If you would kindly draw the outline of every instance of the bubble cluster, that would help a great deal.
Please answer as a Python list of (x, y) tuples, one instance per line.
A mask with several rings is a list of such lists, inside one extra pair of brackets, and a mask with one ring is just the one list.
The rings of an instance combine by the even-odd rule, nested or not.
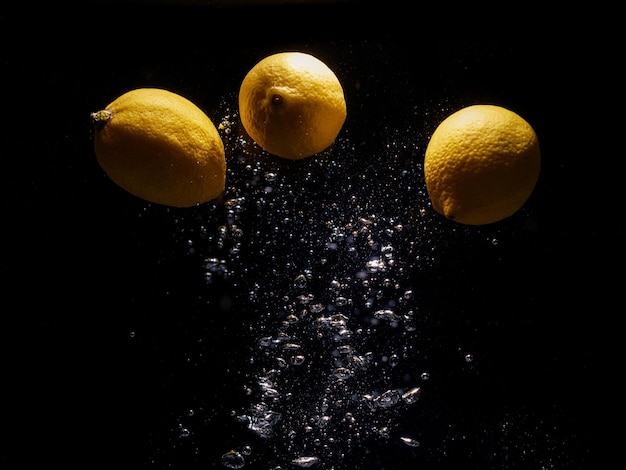
[[(411, 276), (430, 256), (429, 238), (433, 223), (427, 220), (427, 197), (417, 189), (416, 149), (397, 141), (384, 144), (385, 166), (375, 164), (382, 157), (373, 153), (366, 163), (350, 141), (338, 141), (333, 149), (306, 161), (288, 162), (259, 152), (255, 145), (241, 137), (226, 144), (236, 156), (230, 163), (224, 223), (214, 238), (222, 255), (204, 260), (206, 283), (225, 278), (245, 292), (248, 309), (259, 318), (250, 333), (256, 337), (248, 359), (251, 365), (246, 384), (248, 403), (230, 413), (237, 422), (270, 449), (281, 465), (303, 468), (315, 467), (340, 469), (346, 456), (362, 450), (371, 440), (394, 440), (412, 449), (420, 445), (414, 436), (393, 434), (400, 415), (418, 405), (426, 374), (420, 367), (418, 325), (420, 313), (419, 285), (414, 285)], [(221, 463), (228, 468), (240, 468), (256, 459), (254, 445), (245, 458), (239, 449), (225, 449)]]

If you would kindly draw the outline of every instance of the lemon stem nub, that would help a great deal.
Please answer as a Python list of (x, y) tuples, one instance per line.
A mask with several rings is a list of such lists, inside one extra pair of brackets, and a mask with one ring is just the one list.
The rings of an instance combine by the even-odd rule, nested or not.
[(283, 99), (282, 95), (278, 94), (274, 94), (271, 99), (272, 104), (274, 105), (278, 105), (282, 104), (283, 100)]
[(96, 131), (100, 130), (112, 119), (113, 115), (112, 110), (102, 110), (90, 114), (91, 119), (94, 127)]

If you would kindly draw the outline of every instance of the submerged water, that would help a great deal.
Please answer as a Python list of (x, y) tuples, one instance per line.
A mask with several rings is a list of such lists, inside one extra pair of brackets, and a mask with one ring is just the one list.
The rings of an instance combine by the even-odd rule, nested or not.
[[(499, 469), (512, 454), (497, 443), (502, 429), (524, 429), (505, 414), (473, 436), (451, 427), (441, 414), (441, 385), (449, 373), (477, 374), (476, 341), (472, 334), (467, 337), (450, 327), (449, 317), (457, 318), (455, 327), (474, 332), (470, 319), (472, 283), (480, 281), (462, 273), (465, 262), (454, 255), (484, 257), (491, 267), (518, 234), (495, 228), (469, 228), (446, 221), (432, 210), (424, 186), (421, 163), (428, 135), (415, 127), (381, 127), (366, 141), (355, 140), (346, 129), (329, 150), (302, 161), (288, 161), (266, 154), (237, 127), (237, 116), (226, 109), (219, 129), (225, 142), (228, 166), (227, 184), (223, 200), (202, 205), (194, 215), (194, 233), (181, 235), (201, 267), (202, 282), (207, 291), (224, 289), (224, 293), (210, 315), (239, 316), (241, 327), (204, 332), (188, 358), (200, 364), (210, 363), (215, 341), (227, 347), (220, 357), (228, 359), (227, 378), (213, 375), (205, 378), (219, 389), (214, 403), (199, 396), (190, 401), (187, 412), (177, 417), (171, 447), (187, 449), (184, 461), (194, 460), (200, 468), (261, 469), (312, 468), (342, 470), (353, 469), (412, 468), (416, 461), (445, 461), (450, 448), (470, 437), (486, 447), (487, 459)], [(537, 441), (521, 445), (519, 453), (532, 452)], [(542, 445), (557, 446), (545, 434)], [(433, 422), (442, 424), (433, 439)], [(452, 392), (474, 396), (474, 390)], [(542, 468), (554, 468), (548, 460)], [(514, 221), (513, 229), (524, 225)], [(535, 425), (538, 434), (543, 423)]]
[[(249, 311), (259, 319), (250, 332), (256, 338), (249, 354), (250, 370), (243, 385), (248, 398), (245, 406), (231, 411), (232, 418), (262, 440), (261, 446), (271, 448), (278, 468), (342, 468), (345, 457), (362, 452), (371, 441), (395, 441), (411, 449), (420, 446), (417, 436), (397, 430), (400, 416), (418, 406), (423, 387), (427, 389), (429, 374), (420, 356), (421, 288), (416, 282), (420, 268), (432, 263), (437, 222), (431, 211), (421, 178), (419, 137), (407, 130), (405, 137), (397, 136), (373, 149), (341, 137), (330, 150), (305, 161), (289, 162), (265, 155), (255, 144), (240, 135), (228, 142), (227, 151), (231, 156), (225, 204), (226, 218), (215, 240), (224, 248), (220, 257), (206, 258), (206, 279), (209, 284), (217, 277), (227, 277), (246, 293)], [(225, 451), (220, 460), (225, 468), (243, 468), (248, 461), (255, 462), (255, 446), (248, 447), (243, 443)]]

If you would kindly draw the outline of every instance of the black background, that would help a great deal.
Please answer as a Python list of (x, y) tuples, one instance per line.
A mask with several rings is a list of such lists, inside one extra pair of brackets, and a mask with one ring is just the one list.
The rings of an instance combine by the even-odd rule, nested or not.
[[(190, 250), (187, 239), (201, 240), (198, 227), (203, 223), (212, 230), (224, 220), (223, 208), (176, 210), (152, 206), (123, 192), (105, 178), (95, 159), (89, 115), (129, 89), (146, 86), (169, 88), (193, 100), (217, 123), (225, 113), (235, 113), (237, 88), (248, 69), (263, 56), (281, 50), (297, 49), (316, 54), (332, 67), (345, 85), (349, 113), (344, 132), (359, 148), (351, 169), (372, 176), (392, 174), (392, 169), (374, 169), (366, 156), (384, 154), (384, 146), (395, 140), (418, 145), (411, 157), (418, 170), (427, 137), (450, 110), (480, 102), (493, 102), (515, 110), (532, 124), (539, 136), (543, 158), (540, 182), (524, 210), (507, 221), (485, 227), (461, 228), (441, 220), (427, 207), (438, 241), (436, 261), (410, 279), (424, 288), (422, 309), (430, 314), (422, 335), (435, 379), (416, 413), (398, 418), (403, 427), (420, 436), (421, 447), (410, 452), (390, 443), (367, 443), (367, 458), (352, 456), (355, 468), (444, 468), (571, 469), (594, 468), (596, 395), (603, 383), (594, 360), (599, 326), (606, 321), (606, 297), (598, 292), (600, 265), (618, 260), (619, 251), (606, 258), (606, 247), (624, 233), (604, 212), (611, 195), (595, 189), (594, 167), (586, 164), (595, 132), (589, 129), (590, 116), (579, 104), (603, 92), (580, 77), (582, 69), (606, 70), (584, 38), (541, 33), (541, 27), (506, 31), (480, 38), (444, 34), (453, 25), (436, 21), (440, 34), (421, 33), (427, 21), (396, 8), (383, 11), (369, 2), (306, 2), (293, 6), (132, 6), (122, 3), (96, 2), (78, 9), (44, 12), (36, 25), (27, 11), (0, 16), (6, 51), (1, 60), (5, 84), (3, 138), (3, 287), (5, 300), (2, 315), (3, 423), (8, 431), (0, 457), (5, 464), (17, 456), (23, 468), (43, 463), (75, 468), (125, 464), (130, 468), (220, 468), (219, 455), (247, 440), (257, 449), (257, 461), (244, 468), (290, 468), (289, 463), (272, 461), (270, 447), (255, 441), (225, 411), (242, 406), (241, 389), (248, 365), (251, 313), (245, 296), (228, 280), (207, 287), (202, 262), (211, 248)], [(264, 156), (275, 170), (302, 180), (307, 164), (281, 162)], [(472, 368), (458, 367), (457, 344), (480, 357)], [(226, 297), (231, 302), (225, 315), (206, 317), (203, 305), (219, 305)], [(251, 249), (241, 253), (240, 264), (249, 261), (262, 272), (265, 261)], [(190, 441), (174, 437), (181, 421), (195, 432)], [(507, 243), (495, 253), (482, 241), (502, 237)], [(322, 202), (325, 194), (311, 187), (308, 202)], [(193, 418), (180, 420), (189, 404), (198, 407)], [(416, 169), (413, 184), (422, 182)], [(338, 150), (327, 158), (342, 158)]]

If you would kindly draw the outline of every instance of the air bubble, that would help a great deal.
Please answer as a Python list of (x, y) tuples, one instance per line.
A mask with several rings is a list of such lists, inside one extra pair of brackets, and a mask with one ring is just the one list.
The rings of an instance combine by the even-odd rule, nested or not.
[(291, 361), (290, 361), (292, 365), (296, 365), (297, 366), (302, 365), (305, 361), (305, 356), (301, 355), (295, 355), (297, 356), (292, 356)]
[(404, 402), (408, 404), (412, 404), (418, 401), (421, 395), (421, 389), (422, 388), (416, 387), (409, 390), (402, 395), (402, 398)]
[(396, 405), (400, 400), (401, 397), (399, 392), (396, 390), (386, 390), (383, 394), (379, 396), (374, 399), (375, 404), (380, 408), (389, 408)]
[(307, 279), (306, 276), (301, 274), (296, 277), (293, 282), (294, 286), (294, 287), (299, 288), (301, 289), (306, 288), (307, 283)]
[(245, 458), (241, 453), (234, 450), (232, 450), (222, 455), (221, 460), (222, 465), (227, 468), (232, 469), (242, 469), (245, 465)]
[(311, 467), (319, 462), (319, 458), (315, 457), (299, 457), (297, 458), (292, 460), (292, 463), (298, 467), (307, 468)]
[(406, 437), (402, 437), (400, 438), (401, 442), (410, 447), (419, 447), (420, 443), (416, 440), (412, 438)]

